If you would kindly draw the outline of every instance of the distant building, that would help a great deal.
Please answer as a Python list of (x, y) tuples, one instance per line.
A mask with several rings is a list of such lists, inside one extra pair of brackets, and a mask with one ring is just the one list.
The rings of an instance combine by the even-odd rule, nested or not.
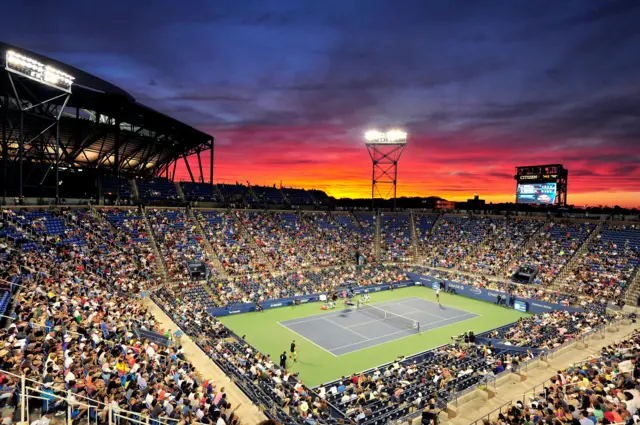
[(454, 210), (456, 206), (455, 202), (442, 199), (440, 199), (435, 202), (435, 208), (436, 208), (440, 210)]
[(469, 210), (480, 210), (485, 209), (486, 201), (481, 199), (480, 199), (478, 194), (474, 194), (474, 195), (473, 199), (468, 199), (464, 205), (463, 203), (463, 208)]

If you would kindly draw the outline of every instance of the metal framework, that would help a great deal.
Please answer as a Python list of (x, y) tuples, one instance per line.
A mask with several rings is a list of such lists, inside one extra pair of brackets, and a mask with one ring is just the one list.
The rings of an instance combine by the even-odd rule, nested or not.
[(406, 133), (395, 130), (384, 133), (373, 131), (367, 132), (365, 136), (367, 149), (372, 161), (372, 179), (371, 186), (372, 208), (375, 208), (375, 199), (377, 194), (379, 198), (387, 199), (392, 197), (393, 201), (393, 211), (396, 211), (397, 182), (398, 172), (398, 163), (407, 142)]
[[(177, 162), (185, 161), (192, 182), (213, 183), (214, 139), (209, 135), (136, 102), (127, 92), (94, 76), (51, 59), (0, 42), (0, 56), (9, 49), (25, 52), (29, 56), (68, 72), (76, 78), (72, 93), (41, 83), (3, 67), (0, 71), (0, 151), (2, 166), (2, 196), (23, 196), (29, 188), (59, 197), (60, 173), (84, 172), (83, 177), (109, 175), (128, 177), (166, 177), (174, 181)], [(187, 160), (190, 156), (197, 157), (199, 176), (194, 174)], [(203, 169), (201, 154), (210, 151), (208, 176)], [(55, 172), (55, 184), (50, 183)]]

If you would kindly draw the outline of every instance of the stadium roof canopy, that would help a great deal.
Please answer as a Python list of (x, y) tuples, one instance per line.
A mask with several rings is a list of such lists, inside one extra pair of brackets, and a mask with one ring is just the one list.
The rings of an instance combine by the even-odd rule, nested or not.
[[(134, 176), (169, 176), (179, 159), (208, 150), (213, 150), (213, 137), (190, 126), (139, 103), (126, 91), (95, 76), (50, 58), (4, 43), (0, 43), (0, 132), (1, 150), (3, 161), (17, 161), (20, 156), (20, 141), (23, 142), (23, 160), (29, 163), (51, 164), (55, 162), (56, 132), (59, 127), (58, 166), (76, 169), (87, 168), (96, 168), (119, 175)], [(56, 88), (15, 73), (6, 69), (6, 55), (8, 51), (16, 52), (74, 77), (71, 93), (64, 93)], [(48, 124), (57, 120), (56, 126)], [(211, 163), (211, 180), (213, 168)]]

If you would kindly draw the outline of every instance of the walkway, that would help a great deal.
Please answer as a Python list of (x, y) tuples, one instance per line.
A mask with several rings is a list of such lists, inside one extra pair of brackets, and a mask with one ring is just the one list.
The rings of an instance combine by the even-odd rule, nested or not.
[(547, 368), (539, 368), (531, 370), (528, 374), (528, 378), (524, 381), (510, 381), (498, 386), (496, 396), (490, 399), (479, 397), (460, 406), (456, 417), (448, 421), (447, 424), (456, 425), (468, 425), (492, 412), (510, 401), (515, 402), (522, 399), (524, 394), (529, 392), (555, 375), (558, 370), (566, 368), (572, 364), (580, 362), (588, 358), (592, 355), (600, 352), (601, 348), (621, 340), (637, 328), (637, 324), (620, 325), (617, 332), (607, 332), (604, 339), (590, 339), (587, 343), (587, 347), (581, 348), (577, 346), (562, 353), (549, 360)]
[[(181, 344), (184, 350), (185, 356), (195, 367), (198, 372), (205, 378), (212, 379), (216, 384), (218, 388), (224, 387), (227, 396), (227, 400), (231, 403), (232, 407), (237, 407), (236, 414), (240, 418), (242, 425), (255, 425), (267, 419), (266, 417), (249, 399), (211, 359), (193, 342), (189, 336), (185, 335), (181, 338)], [(180, 328), (148, 297), (145, 297), (144, 303), (159, 322), (161, 328), (166, 329), (170, 329), (173, 333)]]

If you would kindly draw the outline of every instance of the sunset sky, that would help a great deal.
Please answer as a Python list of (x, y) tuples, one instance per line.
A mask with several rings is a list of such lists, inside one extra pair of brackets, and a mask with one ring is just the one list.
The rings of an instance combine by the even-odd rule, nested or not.
[(640, 206), (640, 0), (435, 1), (315, 0), (189, 1), (116, 1), (13, 2), (1, 5), (9, 18), (0, 27), (0, 40), (58, 59), (103, 78), (130, 92), (136, 100), (212, 134), (216, 140), (215, 181), (236, 181), (322, 189), (337, 197), (370, 197), (371, 163), (363, 142), (363, 132), (372, 127), (406, 129), (410, 139), (400, 162), (398, 196), (438, 196), (461, 201), (476, 192), (489, 201), (512, 201), (515, 195), (514, 166), (562, 162), (569, 170), (569, 204)]

